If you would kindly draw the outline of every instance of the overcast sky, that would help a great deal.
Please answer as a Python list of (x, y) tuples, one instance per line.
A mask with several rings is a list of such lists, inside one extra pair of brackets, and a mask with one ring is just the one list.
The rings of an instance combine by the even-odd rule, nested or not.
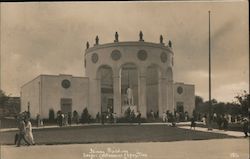
[(248, 66), (249, 62), (248, 5), (247, 1), (233, 1), (229, 2), (124, 2), (86, 3), (80, 2), (68, 3), (1, 3), (1, 87), (8, 94), (15, 96), (20, 96), (20, 87), (25, 83), (33, 79), (40, 74), (71, 74), (75, 76), (84, 76), (84, 53), (86, 40), (93, 46), (95, 36), (99, 35), (100, 43), (106, 43), (113, 42), (114, 38), (114, 33), (118, 31), (120, 41), (137, 41), (140, 29), (144, 34), (144, 40), (148, 42), (159, 42), (159, 35), (162, 34), (165, 42), (172, 39), (174, 52), (174, 81), (195, 84), (195, 93), (205, 99), (208, 99), (208, 10), (211, 10), (212, 69), (212, 97), (220, 101), (232, 101), (233, 97), (244, 90), (248, 91), (249, 85), (249, 71)]

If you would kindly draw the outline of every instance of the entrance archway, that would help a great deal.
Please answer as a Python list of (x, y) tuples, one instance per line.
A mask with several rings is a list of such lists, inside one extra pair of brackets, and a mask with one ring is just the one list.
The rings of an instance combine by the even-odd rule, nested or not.
[(125, 112), (129, 107), (132, 111), (136, 112), (138, 107), (138, 70), (135, 64), (129, 63), (121, 66), (121, 98), (122, 112), (123, 116)]
[(113, 90), (113, 72), (111, 67), (106, 65), (102, 66), (101, 66), (98, 71), (98, 77), (100, 81), (100, 91), (101, 97), (100, 95), (101, 101), (101, 112), (104, 113), (113, 113), (114, 104), (113, 103), (114, 99)]
[(146, 93), (147, 111), (147, 117), (153, 117), (152, 115), (152, 111), (154, 113), (154, 117), (160, 116), (159, 115), (159, 71), (157, 66), (153, 65), (147, 67), (146, 78)]

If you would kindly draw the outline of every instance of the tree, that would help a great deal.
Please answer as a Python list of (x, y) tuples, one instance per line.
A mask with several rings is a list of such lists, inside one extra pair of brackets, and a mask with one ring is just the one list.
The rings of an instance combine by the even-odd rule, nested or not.
[(9, 100), (9, 96), (5, 94), (5, 92), (1, 90), (0, 91), (0, 106), (3, 107), (5, 103), (5, 102)]
[(81, 122), (84, 123), (89, 123), (90, 121), (90, 114), (88, 112), (87, 108), (84, 108), (84, 109), (81, 116)]
[(250, 111), (249, 106), (250, 94), (248, 93), (246, 93), (248, 92), (244, 90), (243, 93), (236, 96), (235, 97), (237, 101), (237, 104), (239, 104), (241, 108), (241, 114), (245, 116), (248, 116), (250, 112), (248, 111)]
[(203, 98), (199, 96), (195, 96), (195, 109), (198, 109), (199, 107), (203, 102)]
[(216, 99), (212, 99), (211, 102), (211, 107), (209, 101), (203, 101), (203, 99), (201, 97), (197, 96), (195, 98), (196, 110), (196, 114), (197, 112), (200, 113), (209, 113), (211, 109), (211, 112), (213, 108), (216, 107), (216, 106), (218, 103)]

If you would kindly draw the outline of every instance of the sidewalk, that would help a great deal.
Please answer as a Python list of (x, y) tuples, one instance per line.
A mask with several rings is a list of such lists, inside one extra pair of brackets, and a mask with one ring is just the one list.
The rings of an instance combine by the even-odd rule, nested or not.
[[(0, 158), (7, 159), (42, 159), (46, 158), (53, 159), (69, 159), (67, 158), (75, 159), (105, 159), (109, 158), (124, 159), (202, 159), (231, 159), (229, 158), (245, 159), (249, 158), (249, 143), (248, 139), (241, 138), (231, 139), (219, 139), (192, 141), (161, 142), (132, 143), (114, 143), (92, 144), (80, 144), (58, 145), (40, 145), (30, 146), (16, 147), (12, 145), (10, 146), (5, 145), (1, 147), (1, 153)], [(94, 155), (96, 157), (90, 157)]]
[[(237, 131), (227, 131), (216, 129), (212, 129), (212, 131), (208, 131), (208, 128), (200, 127), (195, 127), (195, 130), (193, 129), (191, 130), (195, 131), (201, 131), (206, 132), (217, 133), (224, 134), (236, 137), (243, 137), (245, 136), (243, 132)], [(190, 129), (190, 126), (177, 126), (180, 128), (186, 129)]]

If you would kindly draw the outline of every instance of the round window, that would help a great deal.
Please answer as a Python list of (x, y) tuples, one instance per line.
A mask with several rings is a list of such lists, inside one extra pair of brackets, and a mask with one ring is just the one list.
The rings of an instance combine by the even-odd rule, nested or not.
[(180, 94), (184, 93), (183, 92), (183, 88), (179, 86), (177, 89), (177, 93)]
[(63, 88), (67, 89), (68, 88), (69, 88), (71, 84), (69, 80), (65, 79), (66, 80), (63, 80), (61, 84)]
[(95, 63), (98, 61), (98, 57), (97, 53), (93, 53), (95, 54), (92, 54), (92, 62)]
[(113, 52), (112, 50), (111, 57), (114, 61), (120, 60), (119, 59), (121, 58), (121, 54), (119, 50), (114, 50)]
[(142, 50), (138, 51), (137, 55), (138, 59), (141, 59), (139, 60), (143, 61), (147, 59), (147, 52), (145, 50)]

